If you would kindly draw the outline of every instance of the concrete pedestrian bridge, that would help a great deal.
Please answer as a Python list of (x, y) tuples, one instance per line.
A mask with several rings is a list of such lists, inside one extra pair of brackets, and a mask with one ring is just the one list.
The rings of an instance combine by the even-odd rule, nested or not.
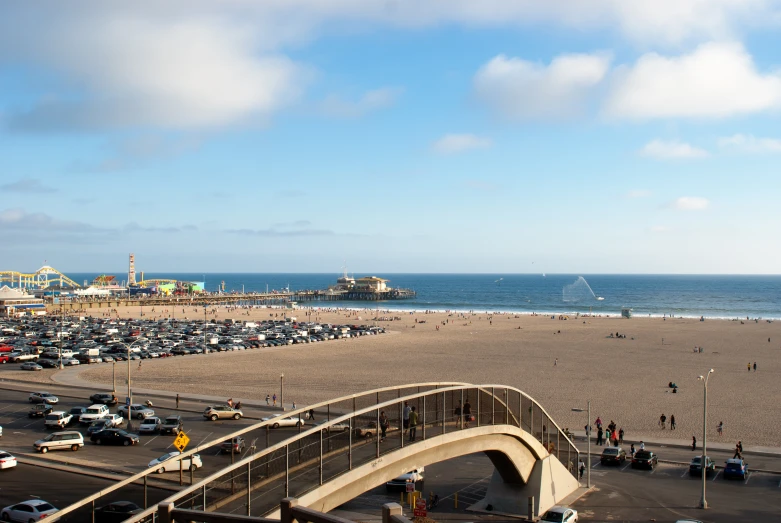
[[(534, 496), (534, 514), (540, 514), (575, 491), (578, 486), (577, 474), (578, 450), (539, 404), (520, 390), (502, 385), (479, 385), (459, 383), (425, 383), (378, 389), (287, 412), (279, 417), (293, 416), (308, 422), (291, 437), (261, 449), (255, 444), (253, 453), (212, 475), (186, 487), (165, 500), (178, 508), (239, 515), (278, 518), (281, 498), (296, 497), (301, 507), (327, 512), (371, 489), (413, 469), (467, 454), (483, 452), (491, 459), (496, 469), (485, 498), (470, 508), (477, 510), (490, 508), (493, 512), (521, 516), (527, 514), (528, 498)], [(109, 494), (146, 476), (151, 471), (146, 471), (61, 511), (67, 513), (82, 510), (102, 496)], [(417, 438), (412, 442), (404, 433), (401, 422), (405, 403), (418, 412)], [(233, 433), (255, 443), (274, 424), (273, 419)], [(158, 511), (156, 504), (128, 521), (152, 521)], [(383, 411), (391, 421), (384, 441), (377, 429)], [(184, 457), (220, 444), (231, 436), (185, 452)], [(315, 412), (316, 425), (305, 420), (311, 408)], [(466, 417), (458, 405), (471, 405), (471, 415)]]

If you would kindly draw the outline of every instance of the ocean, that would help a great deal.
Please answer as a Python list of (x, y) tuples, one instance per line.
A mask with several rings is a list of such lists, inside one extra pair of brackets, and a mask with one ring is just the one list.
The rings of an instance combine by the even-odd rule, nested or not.
[[(416, 299), (378, 302), (314, 302), (317, 307), (377, 308), (384, 310), (422, 310), (562, 314), (585, 313), (618, 315), (624, 307), (631, 308), (636, 316), (681, 316), (685, 317), (781, 319), (781, 276), (689, 275), (592, 275), (540, 274), (376, 274), (390, 280), (389, 286), (413, 289), (418, 293)], [(224, 281), (226, 292), (282, 290), (324, 289), (336, 282), (338, 274), (180, 273), (145, 273), (146, 279), (165, 278), (189, 281), (205, 281), (207, 291), (216, 291)], [(67, 274), (78, 283), (93, 280), (98, 274)], [(125, 280), (127, 275), (117, 275), (119, 280)], [(370, 274), (355, 274), (359, 277)]]

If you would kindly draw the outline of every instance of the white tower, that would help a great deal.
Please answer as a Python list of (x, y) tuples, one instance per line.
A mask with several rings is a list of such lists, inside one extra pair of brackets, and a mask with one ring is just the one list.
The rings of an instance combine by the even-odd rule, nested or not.
[(128, 281), (128, 285), (136, 285), (136, 276), (134, 259), (134, 255), (132, 252), (129, 256), (129, 264)]

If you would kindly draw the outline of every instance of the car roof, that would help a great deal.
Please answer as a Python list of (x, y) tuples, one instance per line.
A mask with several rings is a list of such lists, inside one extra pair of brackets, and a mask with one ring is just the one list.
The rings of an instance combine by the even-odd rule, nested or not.
[(33, 506), (36, 506), (44, 504), (49, 504), (48, 502), (43, 500), (37, 499), (32, 499), (34, 500), (30, 500), (19, 503), (21, 504), (25, 504)]
[(571, 510), (567, 507), (559, 506), (555, 506), (550, 508), (547, 512), (559, 513), (564, 514), (567, 510)]
[(743, 464), (743, 460), (741, 459), (733, 458), (729, 458), (731, 459), (727, 459), (726, 463), (729, 464)]

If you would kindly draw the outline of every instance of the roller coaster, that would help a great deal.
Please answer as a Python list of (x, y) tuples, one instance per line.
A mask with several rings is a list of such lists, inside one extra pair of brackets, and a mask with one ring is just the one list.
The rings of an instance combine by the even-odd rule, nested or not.
[(33, 273), (23, 273), (15, 271), (0, 271), (0, 284), (5, 284), (13, 287), (31, 289), (44, 289), (55, 284), (61, 287), (79, 288), (83, 287), (51, 266), (44, 266)]

